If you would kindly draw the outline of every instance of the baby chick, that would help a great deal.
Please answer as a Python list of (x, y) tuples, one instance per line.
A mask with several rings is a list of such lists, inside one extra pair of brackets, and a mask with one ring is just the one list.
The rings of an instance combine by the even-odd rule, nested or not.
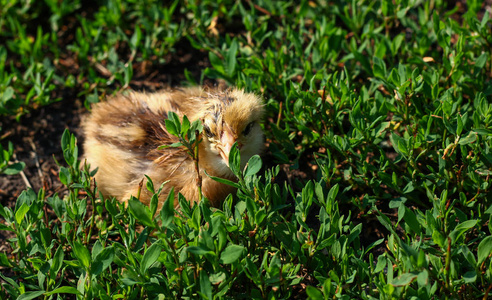
[[(155, 93), (131, 92), (127, 95), (118, 95), (106, 101), (95, 105), (83, 126), (85, 134), (84, 151), (88, 162), (92, 168), (99, 167), (95, 176), (98, 189), (106, 196), (114, 196), (120, 201), (127, 201), (131, 195), (138, 197), (139, 184), (146, 175), (150, 177), (156, 187), (167, 181), (159, 198), (159, 210), (172, 187), (194, 203), (199, 199), (194, 162), (184, 149), (172, 147), (158, 147), (178, 142), (177, 138), (166, 131), (165, 122), (169, 111), (176, 112), (181, 119), (185, 114), (190, 121), (201, 120), (203, 125), (202, 141), (199, 145), (199, 167), (202, 178), (202, 193), (215, 206), (219, 206), (228, 194), (234, 191), (232, 187), (216, 182), (204, 174), (204, 170), (210, 175), (231, 180), (236, 180), (228, 165), (228, 154), (235, 141), (239, 146), (243, 167), (250, 157), (261, 152), (263, 147), (263, 134), (259, 124), (264, 110), (261, 99), (256, 95), (236, 89), (206, 89), (195, 87)], [(140, 194), (140, 201), (148, 205), (152, 195), (145, 189), (145, 182)]]

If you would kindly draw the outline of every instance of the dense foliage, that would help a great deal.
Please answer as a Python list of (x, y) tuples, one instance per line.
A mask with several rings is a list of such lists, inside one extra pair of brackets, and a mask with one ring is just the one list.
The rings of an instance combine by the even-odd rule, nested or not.
[[(239, 177), (237, 195), (229, 196), (220, 210), (210, 209), (205, 202), (192, 206), (180, 196), (180, 209), (175, 210), (169, 200), (158, 213), (154, 201), (149, 208), (132, 198), (127, 207), (111, 199), (102, 199), (93, 184), (94, 171), (80, 162), (76, 137), (66, 130), (60, 142), (65, 161), (60, 161), (59, 179), (67, 188), (67, 193), (47, 197), (44, 189), (23, 191), (13, 208), (0, 207), (0, 230), (13, 232), (10, 252), (0, 252), (1, 299), (67, 298), (87, 299), (196, 298), (266, 298), (455, 299), (487, 298), (492, 288), (492, 197), (490, 191), (492, 168), (492, 20), (482, 1), (278, 1), (176, 1), (164, 7), (159, 1), (106, 0), (103, 5), (82, 1), (47, 1), (0, 0), (0, 115), (20, 119), (25, 113), (57, 101), (74, 101), (63, 96), (67, 91), (85, 101), (87, 107), (112, 93), (135, 86), (135, 79), (169, 67), (169, 60), (192, 52), (204, 54), (202, 72), (197, 74), (185, 67), (181, 75), (190, 85), (218, 79), (265, 96), (267, 113), (264, 126), (268, 147), (268, 162), (254, 155), (244, 171), (239, 168), (239, 153), (231, 152), (231, 169)], [(0, 172), (11, 176), (21, 171), (25, 164), (13, 161), (14, 145), (0, 134)], [(192, 154), (194, 133), (174, 118), (172, 125)], [(150, 184), (145, 187), (158, 194), (160, 189)]]

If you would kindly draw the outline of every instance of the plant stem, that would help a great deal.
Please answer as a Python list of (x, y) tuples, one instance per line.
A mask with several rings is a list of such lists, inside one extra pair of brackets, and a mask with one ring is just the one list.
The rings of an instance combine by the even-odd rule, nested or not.
[(91, 221), (89, 229), (89, 233), (87, 237), (86, 243), (88, 244), (90, 241), (91, 236), (92, 234), (92, 230), (94, 226), (95, 220), (96, 205), (95, 200), (95, 196), (94, 198), (91, 194), (90, 196), (91, 198), (92, 208)]
[[(199, 165), (199, 157), (198, 153), (199, 147), (199, 142), (197, 139), (194, 146), (194, 154), (195, 168), (197, 175), (197, 186), (198, 190), (199, 202), (201, 202), (203, 197), (202, 192), (202, 178), (200, 174)], [(195, 132), (195, 137), (198, 138), (199, 136), (199, 132), (197, 129)]]
[(182, 270), (180, 268), (179, 258), (176, 252), (175, 246), (173, 243), (172, 245), (170, 241), (164, 234), (163, 237), (164, 240), (168, 245), (172, 252), (172, 256), (178, 269), (179, 278), (178, 287), (178, 298), (180, 298), (182, 294), (183, 286)]
[(445, 272), (446, 288), (449, 290), (450, 287), (449, 272), (451, 257), (451, 240), (448, 236), (448, 244), (446, 253), (445, 266)]

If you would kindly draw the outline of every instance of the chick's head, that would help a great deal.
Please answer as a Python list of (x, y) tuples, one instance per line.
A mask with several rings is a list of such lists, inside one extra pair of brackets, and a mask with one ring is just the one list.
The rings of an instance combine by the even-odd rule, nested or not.
[(208, 99), (208, 103), (202, 117), (203, 129), (200, 157), (201, 162), (205, 165), (206, 170), (216, 176), (230, 176), (232, 174), (228, 166), (229, 158), (229, 152), (236, 141), (240, 151), (241, 159), (241, 167), (244, 167), (250, 157), (261, 152), (263, 148), (263, 135), (260, 123), (264, 110), (263, 104), (260, 98), (253, 94), (234, 89), (213, 95), (209, 95)]

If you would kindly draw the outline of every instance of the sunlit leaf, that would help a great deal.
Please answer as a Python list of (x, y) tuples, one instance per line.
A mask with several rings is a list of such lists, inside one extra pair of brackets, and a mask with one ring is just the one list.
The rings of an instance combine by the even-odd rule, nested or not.
[(242, 246), (238, 245), (228, 245), (221, 254), (220, 257), (220, 262), (226, 264), (231, 264), (237, 261), (243, 254), (246, 249)]
[(91, 257), (89, 251), (84, 245), (77, 241), (74, 241), (73, 246), (73, 248), (75, 256), (80, 262), (84, 267), (87, 271), (88, 270), (91, 263)]

